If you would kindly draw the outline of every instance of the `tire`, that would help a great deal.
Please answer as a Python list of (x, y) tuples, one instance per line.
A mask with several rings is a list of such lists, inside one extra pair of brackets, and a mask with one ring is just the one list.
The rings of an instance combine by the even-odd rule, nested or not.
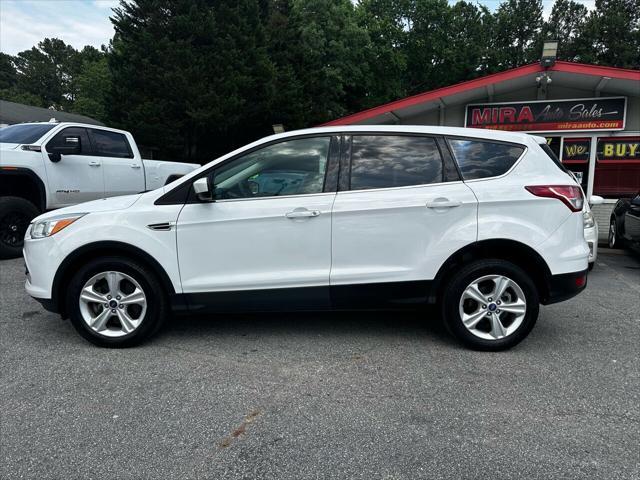
[[(66, 297), (66, 306), (71, 322), (80, 335), (92, 343), (101, 347), (120, 348), (132, 347), (141, 343), (155, 334), (162, 326), (169, 313), (168, 301), (164, 289), (154, 273), (145, 266), (135, 261), (119, 257), (103, 257), (91, 261), (80, 268), (71, 279)], [(81, 299), (81, 294), (86, 287), (90, 289), (84, 296), (87, 300)], [(141, 301), (137, 290), (144, 292)]]
[(608, 236), (608, 247), (612, 249), (617, 249), (623, 247), (623, 239), (619, 237), (618, 225), (615, 217), (611, 217), (610, 222)]
[[(442, 317), (449, 332), (466, 346), (476, 350), (497, 351), (511, 348), (524, 339), (534, 327), (539, 311), (539, 297), (537, 289), (532, 280), (521, 268), (507, 261), (498, 259), (488, 259), (475, 261), (461, 268), (446, 284), (441, 301)], [(502, 281), (506, 278), (504, 292), (500, 299), (492, 297)], [(473, 284), (477, 285), (480, 296), (475, 295), (473, 291), (468, 290)], [(470, 327), (464, 326), (463, 313)]]
[(592, 271), (595, 265), (595, 260), (594, 262), (590, 262), (588, 266), (588, 270), (591, 271)]
[(6, 197), (0, 197), (0, 258), (4, 259), (11, 258), (21, 257), (25, 234), (31, 220), (40, 214), (39, 209), (32, 203), (24, 198), (8, 196)]

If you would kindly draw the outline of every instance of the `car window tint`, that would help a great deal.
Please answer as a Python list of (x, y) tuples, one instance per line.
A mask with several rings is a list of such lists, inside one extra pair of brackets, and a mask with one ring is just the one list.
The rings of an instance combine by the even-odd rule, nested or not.
[(90, 140), (86, 129), (78, 127), (70, 127), (64, 129), (58, 133), (47, 143), (46, 148), (50, 152), (52, 147), (57, 146), (65, 146), (64, 137), (71, 136), (78, 136), (80, 139), (80, 155), (91, 155), (92, 152)]
[(104, 130), (92, 129), (92, 134), (95, 146), (96, 155), (100, 156), (111, 157), (132, 158), (132, 156), (127, 139), (124, 134)]
[(352, 138), (351, 173), (350, 189), (355, 190), (409, 186), (443, 182), (443, 172), (442, 159), (435, 140), (430, 137), (411, 136), (373, 135), (369, 136), (357, 135)]
[(331, 137), (319, 137), (317, 138), (304, 138), (287, 141), (271, 145), (235, 159), (215, 170), (216, 198), (224, 199), (255, 198), (277, 196), (322, 193)]
[(477, 179), (498, 176), (507, 172), (515, 163), (524, 151), (524, 147), (510, 144), (484, 141), (460, 139), (449, 139), (449, 143), (458, 164), (464, 180)]
[(56, 124), (19, 124), (0, 128), (0, 143), (9, 143), (26, 144), (35, 142), (51, 129), (57, 126)]

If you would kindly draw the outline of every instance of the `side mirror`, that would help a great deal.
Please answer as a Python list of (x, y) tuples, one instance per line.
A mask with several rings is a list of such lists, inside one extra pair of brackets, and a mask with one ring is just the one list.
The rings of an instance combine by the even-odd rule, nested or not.
[(590, 197), (589, 204), (592, 206), (596, 205), (600, 205), (604, 203), (604, 198), (600, 196), (596, 195), (593, 195)]
[(75, 135), (63, 135), (63, 141), (61, 145), (57, 145), (48, 147), (49, 153), (49, 157), (52, 162), (59, 162), (62, 155), (72, 155), (81, 153), (81, 140), (79, 136)]
[(640, 206), (640, 195), (638, 195), (633, 198), (632, 197), (630, 204), (636, 206)]
[(211, 188), (210, 189), (209, 181), (208, 177), (202, 177), (193, 182), (193, 189), (197, 200), (201, 202), (213, 202), (214, 200)]

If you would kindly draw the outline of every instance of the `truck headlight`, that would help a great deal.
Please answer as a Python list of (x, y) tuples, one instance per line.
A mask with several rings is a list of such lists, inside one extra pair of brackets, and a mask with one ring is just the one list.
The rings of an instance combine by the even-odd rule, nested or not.
[(32, 224), (30, 231), (31, 238), (37, 239), (51, 236), (70, 225), (83, 216), (87, 214), (81, 213), (79, 214), (70, 214), (57, 216), (35, 222)]
[(583, 214), (583, 224), (584, 228), (589, 228), (594, 227), (595, 223), (595, 221), (593, 215), (591, 211), (585, 211)]

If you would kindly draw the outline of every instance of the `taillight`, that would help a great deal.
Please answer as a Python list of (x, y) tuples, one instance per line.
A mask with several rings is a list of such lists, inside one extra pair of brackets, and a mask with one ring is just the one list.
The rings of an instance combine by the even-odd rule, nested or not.
[(554, 198), (562, 201), (572, 212), (578, 212), (582, 210), (584, 202), (582, 191), (578, 186), (564, 185), (538, 185), (536, 186), (526, 186), (525, 188), (531, 193), (536, 196), (543, 197)]

